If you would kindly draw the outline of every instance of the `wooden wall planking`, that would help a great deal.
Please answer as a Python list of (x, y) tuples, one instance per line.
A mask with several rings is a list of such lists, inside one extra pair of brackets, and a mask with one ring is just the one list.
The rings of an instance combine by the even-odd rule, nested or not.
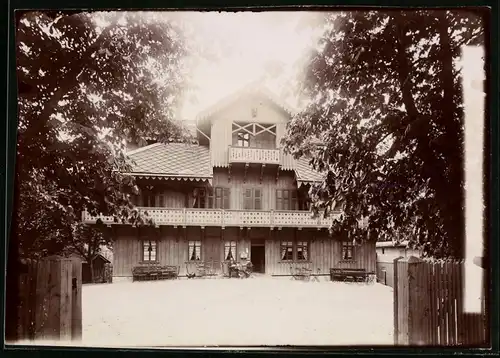
[(262, 210), (274, 210), (276, 207), (276, 189), (287, 189), (292, 190), (297, 188), (295, 181), (293, 172), (289, 171), (281, 172), (276, 183), (276, 170), (266, 169), (261, 184), (260, 179), (260, 169), (249, 168), (245, 181), (242, 170), (232, 172), (230, 181), (228, 178), (228, 170), (217, 168), (214, 170), (213, 187), (230, 188), (230, 209), (240, 210), (244, 209), (244, 203), (243, 196), (245, 189), (250, 188), (262, 189)]
[[(165, 265), (173, 265), (180, 266), (180, 274), (185, 276), (188, 257), (188, 240), (202, 240), (202, 261), (211, 259), (206, 255), (212, 255), (211, 260), (220, 262), (224, 261), (224, 241), (237, 241), (237, 259), (240, 259), (242, 254), (246, 254), (251, 261), (251, 241), (263, 240), (265, 248), (265, 273), (272, 275), (290, 275), (290, 266), (309, 266), (315, 273), (328, 274), (331, 267), (362, 268), (375, 272), (376, 267), (375, 250), (375, 244), (371, 242), (365, 243), (355, 249), (355, 261), (341, 261), (341, 242), (329, 236), (325, 230), (299, 230), (291, 228), (284, 228), (280, 230), (272, 230), (265, 228), (242, 229), (238, 228), (211, 228), (189, 227), (185, 229), (181, 228), (165, 227), (148, 231), (144, 229), (140, 232), (135, 228), (128, 228), (122, 227), (118, 232), (117, 239), (114, 244), (114, 276), (130, 276), (133, 267), (140, 264), (141, 258), (140, 236), (145, 238), (149, 235), (158, 241), (158, 263)], [(310, 259), (306, 262), (299, 262), (281, 261), (281, 240), (305, 240), (310, 243), (309, 250)], [(213, 247), (209, 251), (208, 247)]]

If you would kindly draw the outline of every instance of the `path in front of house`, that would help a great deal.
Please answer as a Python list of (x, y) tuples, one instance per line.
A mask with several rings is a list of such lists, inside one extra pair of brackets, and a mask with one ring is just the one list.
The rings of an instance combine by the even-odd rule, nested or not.
[(367, 285), (329, 282), (324, 276), (321, 282), (306, 282), (281, 278), (260, 277), (248, 279), (186, 279), (146, 282), (120, 282), (109, 284), (83, 286), (83, 346), (137, 347), (154, 346), (186, 346), (327, 345), (393, 345), (393, 294), (391, 288), (380, 284)]

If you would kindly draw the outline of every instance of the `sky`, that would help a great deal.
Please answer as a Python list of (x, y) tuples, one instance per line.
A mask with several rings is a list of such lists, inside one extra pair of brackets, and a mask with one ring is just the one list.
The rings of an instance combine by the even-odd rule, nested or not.
[[(281, 96), (285, 85), (296, 74), (296, 63), (308, 51), (315, 46), (319, 37), (317, 32), (309, 28), (297, 28), (299, 22), (314, 15), (310, 12), (301, 11), (287, 12), (242, 12), (236, 13), (224, 12), (220, 13), (216, 12), (205, 13), (197, 12), (184, 13), (183, 16), (193, 25), (198, 39), (206, 44), (212, 44), (220, 53), (217, 60), (207, 59), (199, 60), (192, 73), (192, 79), (198, 87), (193, 94), (196, 101), (186, 101), (180, 113), (181, 119), (194, 119), (197, 113), (203, 110), (229, 94), (243, 87), (247, 84), (262, 79), (266, 73), (272, 73), (273, 80), (266, 79), (266, 86), (277, 95)], [(293, 98), (285, 98), (289, 105), (294, 106)]]

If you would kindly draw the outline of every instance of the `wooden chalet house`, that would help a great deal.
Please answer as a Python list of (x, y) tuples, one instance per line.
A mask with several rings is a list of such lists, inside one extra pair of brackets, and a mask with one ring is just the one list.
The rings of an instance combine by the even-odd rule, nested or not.
[[(329, 235), (328, 229), (333, 218), (313, 218), (309, 209), (308, 189), (313, 182), (321, 180), (321, 175), (311, 169), (306, 159), (295, 160), (280, 149), (280, 142), (292, 112), (266, 91), (252, 87), (244, 89), (221, 101), (199, 115), (196, 121), (196, 131), (199, 145), (179, 144), (153, 144), (133, 150), (128, 153), (135, 163), (133, 173), (142, 192), (135, 204), (154, 218), (157, 228), (135, 227), (113, 223), (113, 219), (104, 217), (104, 222), (112, 224), (115, 237), (113, 259), (113, 279), (132, 276), (132, 267), (153, 262), (165, 265), (180, 265), (180, 275), (184, 276), (189, 268), (201, 262), (214, 262), (216, 266), (224, 261), (249, 258), (254, 266), (254, 271), (272, 275), (290, 275), (291, 267), (308, 267), (315, 273), (328, 274), (330, 268), (362, 268), (375, 272), (376, 258), (374, 242), (353, 247), (351, 242), (343, 242)], [(95, 218), (84, 212), (82, 216), (85, 223), (95, 223)]]

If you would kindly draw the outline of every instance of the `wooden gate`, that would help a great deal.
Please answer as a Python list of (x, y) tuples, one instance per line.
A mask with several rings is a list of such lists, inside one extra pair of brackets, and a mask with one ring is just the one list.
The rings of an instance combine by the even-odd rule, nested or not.
[(26, 272), (20, 275), (20, 300), (18, 309), (17, 340), (79, 340), (82, 336), (82, 298), (81, 294), (82, 282), (81, 260), (76, 258), (49, 257), (39, 261), (28, 262)]
[(463, 261), (434, 262), (426, 261), (413, 257), (408, 259), (398, 258), (394, 260), (394, 337), (396, 345), (464, 346), (485, 346), (489, 343), (485, 294), (482, 295), (482, 313), (478, 314), (464, 312), (464, 275), (465, 265)]

